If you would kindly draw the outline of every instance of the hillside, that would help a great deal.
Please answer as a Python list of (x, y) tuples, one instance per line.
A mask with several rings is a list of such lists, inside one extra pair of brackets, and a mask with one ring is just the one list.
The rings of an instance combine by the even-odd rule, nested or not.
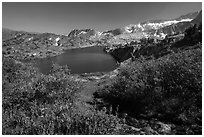
[[(136, 24), (101, 32), (90, 29), (73, 30), (67, 36), (48, 33), (33, 33), (21, 31), (16, 31), (3, 28), (2, 43), (2, 134), (5, 135), (202, 135), (202, 18), (202, 11), (198, 12), (190, 13), (171, 20), (154, 20)], [(29, 60), (59, 55), (68, 49), (88, 47), (86, 46), (103, 46), (105, 51), (112, 55), (118, 62), (119, 67), (110, 72), (102, 72), (78, 74), (71, 74), (68, 66), (60, 66), (57, 64), (52, 64), (50, 74), (42, 74), (36, 66)]]
[[(33, 33), (22, 31), (15, 31), (8, 29), (2, 28), (3, 50), (3, 54), (7, 56), (13, 56), (14, 58), (21, 59), (45, 58), (49, 56), (55, 56), (61, 54), (65, 50), (73, 48), (78, 48), (90, 46), (103, 46), (107, 48), (107, 52), (118, 47), (124, 47), (132, 42), (140, 42), (141, 39), (146, 38), (151, 38), (160, 40), (165, 38), (167, 36), (172, 35), (179, 34), (183, 33), (186, 29), (194, 24), (196, 24), (201, 20), (199, 20), (201, 13), (196, 12), (183, 15), (177, 18), (168, 20), (158, 20), (148, 21), (134, 25), (131, 25), (115, 29), (102, 32), (99, 32), (92, 29), (88, 29), (74, 30), (70, 32), (67, 36), (63, 35), (59, 35), (50, 33)], [(197, 14), (199, 16), (196, 18)]]
[(2, 45), (3, 55), (8, 56), (12, 56), (17, 59), (26, 59), (43, 58), (51, 56), (55, 56), (60, 54), (63, 53), (63, 50), (67, 49), (71, 47), (72, 47), (67, 36), (62, 35), (58, 35), (50, 33), (33, 33), (21, 31), (14, 31), (2, 28), (3, 34), (3, 40)]
[[(202, 21), (200, 18), (203, 16), (200, 16), (202, 12), (201, 10), (200, 12), (195, 18), (196, 21), (197, 20), (196, 24), (194, 20), (191, 20), (191, 22), (179, 22), (179, 23), (167, 26), (164, 27), (157, 30), (157, 32), (161, 34), (165, 32), (165, 33), (169, 34), (162, 39), (158, 39), (158, 37), (148, 37), (146, 38), (140, 37), (140, 39), (133, 38), (131, 41), (127, 41), (122, 43), (117, 43), (113, 44), (110, 46), (106, 46), (106, 51), (111, 54), (114, 58), (120, 62), (124, 61), (125, 60), (134, 56), (142, 55), (144, 53), (151, 53), (156, 52), (154, 53), (160, 54), (164, 52), (169, 53), (169, 51), (172, 47), (173, 49), (172, 43), (176, 43), (176, 42), (181, 40), (182, 41), (181, 39), (183, 39), (187, 29), (192, 27), (194, 26), (198, 28), (198, 31), (201, 31), (201, 28), (199, 28), (199, 25), (202, 26)], [(189, 41), (188, 42), (184, 42), (188, 45), (193, 42)], [(183, 41), (187, 41), (185, 38)], [(165, 45), (165, 47), (164, 47), (160, 45)], [(201, 37), (199, 41), (201, 42)], [(200, 34), (199, 34), (200, 36), (202, 35)], [(130, 36), (129, 39), (131, 39)], [(200, 23), (199, 21), (200, 19)]]

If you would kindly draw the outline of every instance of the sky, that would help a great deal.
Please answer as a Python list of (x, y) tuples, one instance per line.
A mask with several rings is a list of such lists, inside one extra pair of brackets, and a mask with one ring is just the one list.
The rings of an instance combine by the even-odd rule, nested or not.
[(57, 34), (61, 34), (68, 35), (72, 29), (94, 29), (98, 31), (104, 31), (126, 26), (130, 24), (136, 24), (140, 22), (151, 20), (160, 19), (172, 19), (191, 12), (199, 11), (203, 8), (201, 2), (172, 2), (174, 3), (166, 2), (161, 3), (157, 2), (126, 2), (94, 2), (96, 3), (86, 2), (87, 3), (79, 2), (74, 3), (72, 2), (32, 2), (2, 2), (2, 27), (11, 29), (16, 30), (22, 30), (30, 32), (49, 32)]

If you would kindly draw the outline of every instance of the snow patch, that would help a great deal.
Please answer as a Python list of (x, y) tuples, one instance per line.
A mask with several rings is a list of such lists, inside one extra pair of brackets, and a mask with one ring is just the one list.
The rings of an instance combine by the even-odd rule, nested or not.
[(186, 18), (188, 19), (183, 19), (179, 21), (181, 22), (189, 22), (193, 20), (194, 19), (192, 19)]
[(57, 42), (61, 39), (58, 37), (54, 40)]
[(125, 31), (128, 33), (132, 33), (135, 28), (137, 28), (137, 25), (130, 24), (130, 25), (125, 27)]
[(152, 27), (153, 29), (157, 29), (162, 27), (167, 26), (174, 24), (176, 24), (180, 22), (189, 22), (193, 20), (193, 19), (186, 18), (188, 19), (177, 20), (173, 20), (167, 21), (160, 23), (148, 23), (144, 25), (146, 26), (147, 25)]
[(162, 33), (160, 33), (161, 37), (164, 39), (166, 36), (166, 34)]
[(143, 31), (144, 31), (144, 29), (141, 25), (139, 22), (138, 27), (139, 28)]
[(101, 36), (102, 32), (98, 32), (100, 31), (97, 32), (98, 36)]
[(132, 29), (132, 25), (130, 25), (125, 27), (125, 31), (128, 33), (131, 33), (132, 31), (131, 27)]
[(77, 35), (84, 34), (86, 34), (88, 32), (82, 31)]
[(33, 39), (34, 38), (32, 37), (27, 40), (29, 41)]
[(55, 46), (58, 46), (58, 42), (60, 39), (60, 37), (58, 37), (54, 40), (56, 41)]

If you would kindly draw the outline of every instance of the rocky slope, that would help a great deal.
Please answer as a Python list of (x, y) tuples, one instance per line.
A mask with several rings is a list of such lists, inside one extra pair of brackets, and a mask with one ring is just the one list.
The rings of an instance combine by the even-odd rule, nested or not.
[(66, 49), (71, 48), (71, 44), (68, 37), (63, 35), (58, 35), (50, 33), (41, 33), (43, 34), (37, 33), (33, 33), (21, 31), (17, 31), (9, 30), (4, 28), (2, 29), (3, 35), (2, 47), (3, 55), (7, 56), (11, 56), (17, 59), (24, 59), (43, 58), (49, 56), (54, 56), (60, 54)]
[[(148, 38), (152, 38), (156, 40), (154, 41), (159, 41), (163, 39), (167, 36), (172, 35), (183, 33), (186, 29), (194, 24), (199, 24), (200, 20), (201, 22), (202, 12), (193, 12), (195, 13), (190, 13), (171, 20), (158, 20), (148, 21), (134, 25), (129, 25), (124, 27), (106, 31), (102, 32), (97, 31), (92, 29), (88, 29), (74, 30), (69, 33), (68, 36), (62, 35), (58, 35), (50, 33), (32, 33), (21, 31), (15, 31), (7, 29), (2, 29), (3, 34), (2, 36), (3, 54), (7, 56), (13, 56), (14, 58), (23, 59), (28, 58), (26, 59), (39, 58), (44, 58), (48, 56), (55, 56), (60, 54), (66, 49), (83, 47), (92, 46), (105, 46), (107, 50), (112, 52), (116, 49), (120, 48), (120, 51), (117, 52), (121, 53), (129, 48), (123, 49), (123, 48), (128, 46), (135, 45), (135, 43), (137, 48), (139, 43), (141, 43), (141, 39)], [(126, 55), (122, 60), (131, 57), (130, 55)], [(117, 56), (123, 56), (122, 54), (118, 54)]]
[[(178, 23), (173, 24), (163, 27), (159, 27), (162, 26), (161, 24), (166, 24), (160, 20), (152, 21), (151, 23), (153, 22), (157, 25), (152, 25), (153, 27), (150, 28), (146, 38), (141, 36), (139, 40), (135, 38), (136, 39), (129, 40), (131, 41), (126, 40), (126, 43), (116, 43), (116, 42), (110, 46), (106, 48), (106, 51), (110, 53), (114, 58), (120, 62), (122, 62), (130, 57), (135, 58), (141, 55), (149, 55), (154, 52), (158, 54), (164, 54), (168, 53), (170, 48), (172, 44), (184, 38), (184, 34), (187, 29), (194, 26), (196, 23), (197, 27), (201, 24), (202, 24), (202, 11), (200, 11), (200, 13), (197, 12), (181, 16), (177, 20)], [(143, 35), (144, 33), (148, 27), (147, 28), (141, 27), (142, 25), (139, 27), (144, 30), (142, 31)], [(143, 22), (143, 26), (148, 26), (145, 24), (150, 24), (149, 22), (145, 22), (144, 24)], [(191, 43), (190, 41), (186, 42), (185, 41), (181, 43), (189, 44)], [(201, 35), (196, 32), (198, 36), (195, 37), (197, 38), (201, 36)], [(181, 20), (189, 20), (188, 22), (184, 22)], [(190, 17), (194, 17), (194, 19), (189, 19)], [(161, 22), (160, 23), (160, 25), (158, 25), (159, 24), (154, 22)], [(157, 30), (151, 28), (159, 28)], [(173, 22), (171, 21), (164, 21), (167, 22)], [(141, 32), (136, 34), (141, 34), (142, 36)], [(131, 33), (132, 36), (135, 33)], [(200, 29), (197, 31), (201, 31)], [(117, 37), (120, 36), (119, 34)], [(119, 42), (118, 40), (115, 41)], [(197, 15), (196, 17), (194, 16)]]
[(124, 43), (128, 41), (132, 41), (132, 39), (151, 38), (164, 39), (166, 35), (171, 35), (181, 33), (188, 27), (192, 24), (191, 22), (198, 14), (198, 12), (195, 12), (187, 14), (174, 19), (166, 20), (156, 20), (148, 21), (140, 23), (134, 25), (130, 25), (123, 27), (115, 29), (102, 32), (99, 32), (91, 29), (81, 30), (73, 30), (68, 36), (72, 38), (75, 44), (81, 45), (85, 44), (85, 45), (103, 41), (105, 39), (107, 43), (113, 44)]
[(74, 30), (70, 32), (68, 36), (70, 39), (71, 44), (75, 46), (75, 47), (79, 47), (88, 46), (94, 44), (95, 41), (98, 40), (98, 39), (100, 35), (100, 33), (92, 29), (83, 29), (81, 30)]

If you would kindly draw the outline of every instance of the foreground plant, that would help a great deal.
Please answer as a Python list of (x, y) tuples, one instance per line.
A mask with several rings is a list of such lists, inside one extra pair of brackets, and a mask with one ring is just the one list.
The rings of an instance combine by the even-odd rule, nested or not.
[(119, 109), (119, 112), (127, 112), (131, 116), (138, 118), (143, 118), (147, 119), (151, 118), (155, 118), (159, 119), (163, 121), (174, 123), (174, 124), (186, 126), (186, 135), (187, 133), (194, 134), (201, 134), (202, 118), (202, 55), (202, 51), (199, 47), (199, 49), (189, 50), (178, 53), (173, 53), (158, 59), (144, 60), (144, 59), (136, 61), (129, 65), (121, 69), (119, 76), (111, 83), (103, 88), (102, 90), (95, 93), (95, 97), (102, 98), (106, 102), (113, 106), (115, 111)]

